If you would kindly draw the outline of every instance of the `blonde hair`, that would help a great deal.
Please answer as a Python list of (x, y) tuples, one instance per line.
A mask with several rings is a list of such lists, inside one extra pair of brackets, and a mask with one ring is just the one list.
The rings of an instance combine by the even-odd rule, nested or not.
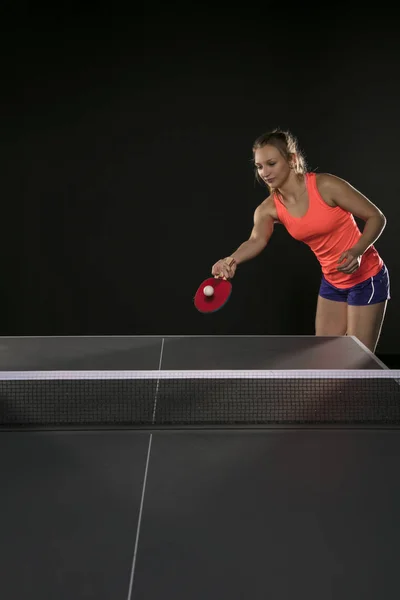
[[(252, 150), (253, 152), (253, 162), (256, 150), (268, 145), (274, 146), (280, 153), (286, 161), (292, 165), (296, 175), (301, 176), (307, 172), (307, 167), (305, 157), (299, 146), (298, 140), (296, 138), (291, 132), (278, 129), (274, 129), (273, 131), (265, 133), (258, 137), (253, 144)], [(256, 180), (263, 184), (266, 184), (259, 176), (257, 169), (255, 169)]]

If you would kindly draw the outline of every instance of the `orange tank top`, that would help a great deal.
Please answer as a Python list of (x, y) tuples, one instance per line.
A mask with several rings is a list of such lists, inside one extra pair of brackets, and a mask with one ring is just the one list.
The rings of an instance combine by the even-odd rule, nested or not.
[(305, 177), (309, 201), (309, 205), (306, 214), (301, 218), (292, 216), (276, 194), (273, 195), (278, 218), (292, 237), (307, 244), (314, 253), (321, 266), (322, 272), (328, 282), (339, 288), (348, 288), (377, 274), (383, 266), (383, 261), (373, 245), (362, 255), (360, 267), (354, 273), (349, 275), (337, 270), (338, 260), (341, 254), (355, 245), (361, 236), (361, 232), (352, 214), (338, 206), (330, 207), (323, 199), (318, 191), (315, 173), (307, 173)]

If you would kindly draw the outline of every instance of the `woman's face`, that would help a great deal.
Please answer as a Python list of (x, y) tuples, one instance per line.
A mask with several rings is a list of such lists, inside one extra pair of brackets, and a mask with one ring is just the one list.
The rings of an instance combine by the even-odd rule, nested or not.
[(269, 186), (275, 188), (279, 188), (287, 179), (290, 173), (290, 166), (287, 161), (282, 155), (276, 147), (270, 145), (266, 145), (255, 151), (254, 158), (255, 166), (259, 176)]

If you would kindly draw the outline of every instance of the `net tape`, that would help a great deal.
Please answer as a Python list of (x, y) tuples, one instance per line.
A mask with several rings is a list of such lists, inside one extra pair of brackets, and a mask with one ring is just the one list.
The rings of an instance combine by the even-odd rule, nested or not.
[(400, 380), (400, 370), (379, 369), (375, 370), (367, 370), (347, 369), (343, 370), (333, 369), (329, 370), (313, 369), (289, 370), (220, 370), (215, 370), (125, 370), (76, 370), (72, 371), (62, 370), (40, 371), (8, 371), (0, 372), (0, 380), (78, 380), (93, 379), (97, 380), (116, 379), (148, 380), (209, 379), (340, 379), (383, 379)]

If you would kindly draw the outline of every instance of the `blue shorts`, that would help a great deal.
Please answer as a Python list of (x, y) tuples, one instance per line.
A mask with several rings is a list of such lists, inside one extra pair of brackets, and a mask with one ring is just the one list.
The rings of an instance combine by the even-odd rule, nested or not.
[(378, 274), (349, 288), (338, 288), (329, 283), (323, 275), (319, 291), (319, 295), (330, 300), (342, 302), (346, 302), (350, 305), (360, 306), (379, 303), (390, 299), (390, 280), (387, 267), (384, 265)]

